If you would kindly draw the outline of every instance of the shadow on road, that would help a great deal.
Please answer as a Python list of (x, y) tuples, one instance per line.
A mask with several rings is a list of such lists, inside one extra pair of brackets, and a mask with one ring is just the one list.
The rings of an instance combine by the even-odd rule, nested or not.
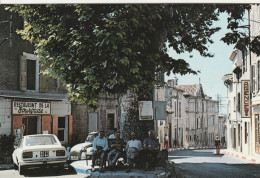
[(247, 160), (240, 159), (229, 155), (223, 154), (225, 150), (221, 150), (221, 154), (215, 154), (215, 149), (207, 149), (205, 150), (184, 150), (176, 151), (169, 153), (169, 159), (175, 163), (175, 169), (178, 176), (176, 177), (181, 178), (183, 177), (188, 178), (229, 178), (243, 178), (260, 177), (260, 165), (258, 164), (252, 163)]
[(175, 165), (175, 169), (177, 174), (177, 178), (202, 178), (206, 177), (215, 178), (247, 178), (260, 177), (260, 165), (254, 164), (235, 164), (215, 163), (180, 163), (182, 164), (177, 164)]
[[(175, 155), (174, 157), (175, 154), (177, 158), (181, 157), (179, 158), (195, 157), (221, 157), (225, 155), (223, 154), (214, 154), (216, 153), (212, 150), (207, 150), (209, 151), (205, 150), (178, 150), (180, 151), (176, 151), (171, 154), (169, 154), (169, 158), (171, 158), (175, 159)], [(190, 156), (187, 156), (188, 155)]]
[(24, 176), (27, 177), (42, 177), (55, 176), (72, 175), (77, 174), (76, 170), (71, 166), (67, 167), (69, 168), (62, 168), (64, 169), (60, 168), (59, 169), (57, 168), (39, 168), (27, 169), (25, 172)]

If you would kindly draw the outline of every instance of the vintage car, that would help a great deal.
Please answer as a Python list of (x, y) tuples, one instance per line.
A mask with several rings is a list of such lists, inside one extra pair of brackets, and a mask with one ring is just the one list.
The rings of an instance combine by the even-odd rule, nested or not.
[(91, 132), (87, 137), (84, 143), (80, 143), (73, 146), (70, 151), (70, 161), (80, 160), (85, 159), (90, 159), (93, 153), (93, 147), (92, 149), (93, 143), (94, 138), (98, 135), (98, 132)]
[(31, 135), (23, 136), (23, 137), (19, 145), (14, 151), (12, 155), (13, 162), (14, 164), (14, 168), (19, 171), (20, 175), (24, 174), (26, 168), (30, 167), (53, 166), (57, 166), (61, 168), (64, 168), (64, 164), (66, 163), (68, 157), (67, 154), (65, 147), (61, 145), (60, 141), (58, 139), (55, 135), (51, 134), (38, 134), (36, 135)]

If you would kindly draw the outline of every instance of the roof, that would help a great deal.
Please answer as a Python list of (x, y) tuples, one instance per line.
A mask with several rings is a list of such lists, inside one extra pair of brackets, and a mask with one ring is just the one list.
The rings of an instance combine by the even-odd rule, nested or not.
[[(202, 89), (201, 85), (199, 84), (195, 84), (191, 85), (179, 85), (175, 86), (175, 87), (180, 89), (186, 92), (191, 95), (194, 95), (195, 96), (199, 94), (200, 89)], [(203, 91), (202, 92), (203, 94)]]

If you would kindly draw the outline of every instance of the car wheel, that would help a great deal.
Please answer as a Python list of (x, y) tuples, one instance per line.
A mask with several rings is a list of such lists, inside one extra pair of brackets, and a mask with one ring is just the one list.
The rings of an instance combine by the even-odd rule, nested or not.
[(14, 163), (13, 164), (14, 170), (18, 170), (18, 166)]
[(65, 164), (60, 163), (62, 164), (58, 164), (57, 167), (58, 170), (63, 170), (65, 166), (63, 165)]
[(24, 175), (25, 171), (25, 168), (19, 164), (18, 169), (20, 175)]

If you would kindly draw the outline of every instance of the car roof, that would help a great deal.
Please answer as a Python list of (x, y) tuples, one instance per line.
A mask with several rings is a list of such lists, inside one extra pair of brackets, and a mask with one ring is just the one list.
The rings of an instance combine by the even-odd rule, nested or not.
[(30, 135), (26, 135), (22, 137), (29, 137), (42, 136), (54, 136), (54, 134), (34, 134)]
[(89, 135), (93, 135), (99, 133), (97, 132), (90, 132)]

